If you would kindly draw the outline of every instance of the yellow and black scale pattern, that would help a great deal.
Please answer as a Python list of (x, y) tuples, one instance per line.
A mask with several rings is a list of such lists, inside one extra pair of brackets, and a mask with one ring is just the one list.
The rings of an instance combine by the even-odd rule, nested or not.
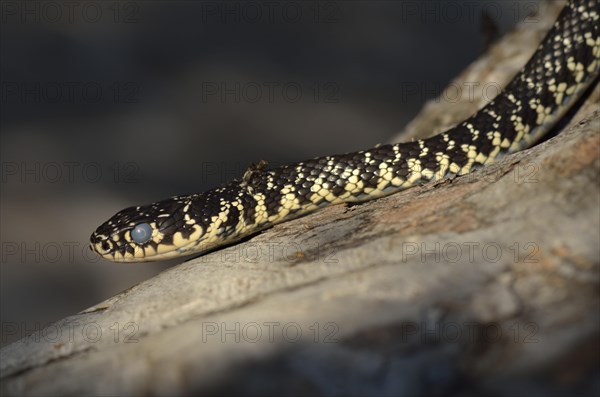
[(380, 146), (365, 151), (317, 158), (269, 170), (262, 161), (248, 169), (243, 178), (202, 193), (176, 197), (152, 204), (124, 209), (98, 228), (91, 237), (91, 248), (107, 259), (125, 262), (159, 260), (206, 251), (238, 240), (276, 224), (308, 213), (323, 206), (345, 202), (360, 202), (378, 198), (423, 183), (450, 175), (466, 174), (476, 167), (490, 163), (502, 155), (528, 148), (542, 137), (597, 78), (600, 65), (600, 0), (573, 0), (566, 5), (555, 24), (526, 65), (496, 98), (472, 116), (452, 129), (424, 140)]

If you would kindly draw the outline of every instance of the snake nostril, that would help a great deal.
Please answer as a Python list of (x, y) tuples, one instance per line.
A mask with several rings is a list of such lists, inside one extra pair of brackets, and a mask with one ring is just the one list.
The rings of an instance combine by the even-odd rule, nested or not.
[(109, 251), (110, 249), (110, 245), (107, 241), (103, 241), (101, 244), (101, 248), (105, 251)]

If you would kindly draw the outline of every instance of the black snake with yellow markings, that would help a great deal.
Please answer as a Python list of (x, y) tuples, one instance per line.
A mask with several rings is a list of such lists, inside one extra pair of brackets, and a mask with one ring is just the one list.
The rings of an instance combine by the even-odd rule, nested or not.
[(566, 5), (556, 22), (529, 61), (498, 96), (473, 115), (450, 130), (427, 139), (405, 143), (385, 145), (358, 152), (321, 157), (268, 170), (265, 162), (250, 166), (242, 178), (202, 193), (175, 197), (148, 205), (124, 209), (100, 226), (91, 236), (91, 248), (110, 261), (127, 262), (160, 260), (207, 251), (239, 240), (274, 225), (303, 215), (330, 204), (360, 202), (378, 198), (419, 184), (453, 175), (462, 175), (479, 166), (490, 163), (503, 155), (528, 148), (546, 134), (597, 78), (600, 67), (600, 0), (573, 0)]

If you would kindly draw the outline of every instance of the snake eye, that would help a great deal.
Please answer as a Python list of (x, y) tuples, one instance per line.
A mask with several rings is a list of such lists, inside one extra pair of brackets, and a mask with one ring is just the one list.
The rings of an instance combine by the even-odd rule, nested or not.
[(142, 223), (135, 226), (133, 230), (131, 230), (131, 237), (136, 243), (141, 245), (149, 241), (152, 235), (152, 229), (150, 225), (146, 223)]

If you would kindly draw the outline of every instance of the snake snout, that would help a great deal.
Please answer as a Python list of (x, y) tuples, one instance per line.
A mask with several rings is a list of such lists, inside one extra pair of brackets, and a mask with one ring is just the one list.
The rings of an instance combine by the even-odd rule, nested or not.
[(114, 248), (114, 244), (107, 236), (96, 234), (98, 233), (93, 233), (90, 238), (90, 248), (97, 253), (102, 256), (108, 255)]

